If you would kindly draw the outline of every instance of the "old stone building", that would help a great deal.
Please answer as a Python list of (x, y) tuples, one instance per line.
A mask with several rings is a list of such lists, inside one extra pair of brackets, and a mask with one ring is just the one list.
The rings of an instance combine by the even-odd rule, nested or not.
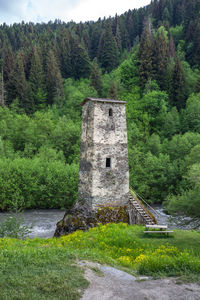
[(82, 125), (81, 148), (81, 154), (79, 176), (78, 197), (80, 201), (87, 201), (92, 208), (102, 205), (118, 206), (127, 203), (129, 191), (129, 176), (128, 157), (127, 138), (125, 102), (123, 101), (106, 99), (86, 98), (82, 104)]
[[(106, 99), (86, 98), (82, 104), (82, 125), (81, 148), (81, 153), (79, 173), (78, 200), (72, 207), (67, 209), (63, 219), (58, 222), (54, 236), (58, 237), (79, 230), (87, 230), (91, 227), (97, 226), (98, 223), (123, 222), (127, 222), (130, 224), (154, 224), (156, 220), (141, 202), (133, 191), (129, 192), (129, 174), (128, 159), (127, 138), (125, 102), (123, 101)], [(95, 209), (99, 207), (103, 207), (100, 209)]]

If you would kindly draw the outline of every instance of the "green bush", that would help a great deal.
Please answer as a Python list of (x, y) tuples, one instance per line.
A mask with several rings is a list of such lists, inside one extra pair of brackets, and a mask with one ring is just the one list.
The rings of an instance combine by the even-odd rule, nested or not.
[(78, 165), (73, 164), (69, 165), (65, 164), (61, 161), (54, 160), (52, 161), (47, 161), (41, 158), (28, 159), (26, 158), (18, 158), (13, 160), (9, 159), (0, 159), (0, 209), (5, 210), (11, 208), (61, 208), (65, 208), (71, 205), (76, 198), (77, 194), (78, 172)]
[(17, 238), (22, 239), (26, 237), (31, 231), (31, 227), (28, 226), (24, 224), (24, 218), (22, 214), (18, 212), (14, 213), (12, 213), (8, 215), (7, 216), (0, 224), (0, 238), (4, 237)]

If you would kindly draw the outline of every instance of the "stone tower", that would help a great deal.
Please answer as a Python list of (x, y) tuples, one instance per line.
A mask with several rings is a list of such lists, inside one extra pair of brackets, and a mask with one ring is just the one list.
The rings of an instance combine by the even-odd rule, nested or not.
[(93, 209), (101, 205), (118, 206), (123, 205), (128, 201), (129, 187), (129, 176), (128, 155), (127, 140), (126, 117), (125, 106), (126, 102), (117, 100), (89, 98), (86, 98), (82, 104), (82, 125), (81, 148), (81, 153), (79, 175), (79, 180), (78, 195), (79, 201), (88, 202)]

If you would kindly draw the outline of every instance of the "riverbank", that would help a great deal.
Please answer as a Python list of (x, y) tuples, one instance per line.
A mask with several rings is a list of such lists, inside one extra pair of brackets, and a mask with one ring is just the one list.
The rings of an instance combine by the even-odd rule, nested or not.
[[(69, 235), (58, 238), (44, 239), (40, 238), (21, 240), (5, 238), (0, 240), (0, 287), (2, 300), (7, 299), (11, 300), (18, 298), (23, 300), (30, 299), (79, 299), (84, 289), (88, 284), (84, 277), (82, 269), (76, 265), (76, 261), (85, 260), (94, 261), (114, 267), (125, 271), (134, 276), (150, 276), (154, 278), (174, 276), (178, 277), (182, 280), (191, 281), (200, 283), (200, 232), (175, 230), (172, 237), (160, 236), (153, 237), (144, 235), (142, 226), (129, 225), (120, 223), (116, 224), (101, 225), (86, 232), (79, 231)], [(27, 285), (29, 288), (27, 292)]]
[[(56, 227), (57, 222), (61, 220), (65, 214), (65, 210), (55, 209), (35, 209), (31, 210), (26, 210), (21, 214), (24, 219), (24, 225), (28, 226), (31, 230), (31, 233), (28, 234), (28, 237), (33, 238), (38, 237), (45, 238), (49, 238), (53, 237)], [(177, 219), (172, 219), (170, 215), (166, 214), (160, 205), (154, 206), (154, 207), (156, 212), (155, 216), (157, 220), (158, 224), (168, 225), (169, 228), (174, 229), (183, 229), (187, 230), (192, 228), (192, 223), (184, 226), (180, 223), (182, 222), (177, 222)], [(6, 212), (0, 212), (0, 223), (6, 218), (7, 214)]]

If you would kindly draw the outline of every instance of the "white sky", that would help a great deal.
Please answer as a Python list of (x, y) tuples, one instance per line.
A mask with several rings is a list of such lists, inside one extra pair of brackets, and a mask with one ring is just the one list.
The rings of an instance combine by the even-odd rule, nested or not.
[(62, 21), (68, 22), (72, 20), (76, 22), (85, 21), (96, 21), (99, 17), (103, 18), (104, 16), (106, 17), (113, 16), (117, 13), (119, 15), (130, 9), (142, 7), (149, 4), (151, 0), (0, 0), (0, 23), (5, 23), (9, 24), (18, 23), (22, 21), (29, 22), (43, 22), (54, 21), (55, 19), (59, 19)]

